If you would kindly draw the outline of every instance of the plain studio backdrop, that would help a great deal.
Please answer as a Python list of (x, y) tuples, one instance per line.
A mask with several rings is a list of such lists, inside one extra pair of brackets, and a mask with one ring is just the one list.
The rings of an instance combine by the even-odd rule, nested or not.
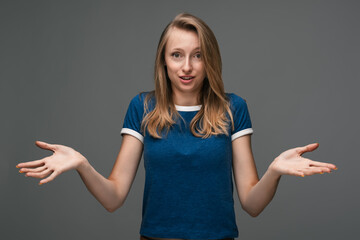
[(358, 225), (359, 213), (359, 129), (359, 41), (360, 5), (357, 1), (139, 1), (25, 1), (1, 0), (0, 5), (0, 56), (1, 60), (0, 83), (1, 125), (0, 178), (0, 239), (131, 239), (138, 239), (141, 220), (142, 200), (145, 173), (142, 160), (135, 180), (124, 206), (113, 213), (108, 213), (86, 189), (76, 171), (67, 172), (50, 183), (38, 186), (39, 179), (26, 178), (15, 169), (16, 163), (44, 158), (52, 153), (35, 147), (34, 142), (38, 140), (70, 146), (82, 153), (101, 174), (108, 177), (118, 153), (122, 139), (120, 132), (130, 99), (141, 91), (153, 90), (153, 67), (157, 43), (164, 28), (178, 13), (188, 12), (202, 18), (213, 30), (219, 43), (223, 61), (223, 77), (226, 91), (236, 93), (247, 100), (254, 131), (252, 136), (253, 150), (259, 176), (263, 175), (272, 160), (284, 150), (314, 142), (320, 142), (319, 150), (304, 155), (314, 160), (336, 163), (339, 170), (329, 174), (302, 177), (282, 176), (275, 198), (259, 217), (253, 219), (242, 210), (235, 189), (234, 194), (237, 223), (241, 239), (351, 239), (360, 234)]

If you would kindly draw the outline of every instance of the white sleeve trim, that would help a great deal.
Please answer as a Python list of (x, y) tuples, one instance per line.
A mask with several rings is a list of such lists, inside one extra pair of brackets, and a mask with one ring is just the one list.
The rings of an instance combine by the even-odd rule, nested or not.
[(120, 131), (121, 135), (126, 134), (127, 134), (131, 135), (135, 137), (141, 141), (143, 144), (144, 138), (141, 134), (136, 131), (129, 128), (122, 128), (121, 133)]
[(246, 128), (248, 129), (244, 129), (237, 132), (233, 134), (232, 133), (231, 140), (231, 141), (235, 140), (235, 139), (248, 134), (252, 134), (253, 133), (253, 129), (251, 128)]

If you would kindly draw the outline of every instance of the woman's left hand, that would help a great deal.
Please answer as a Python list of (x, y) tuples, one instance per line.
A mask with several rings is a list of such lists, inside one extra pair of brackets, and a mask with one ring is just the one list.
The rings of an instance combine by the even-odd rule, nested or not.
[(333, 170), (337, 170), (336, 166), (333, 164), (314, 161), (303, 157), (301, 155), (307, 152), (311, 152), (318, 148), (319, 144), (318, 143), (314, 143), (303, 147), (299, 147), (288, 150), (282, 153), (273, 161), (269, 167), (269, 171), (270, 170), (278, 175), (291, 175), (304, 177), (306, 175), (322, 174), (325, 172), (329, 173)]

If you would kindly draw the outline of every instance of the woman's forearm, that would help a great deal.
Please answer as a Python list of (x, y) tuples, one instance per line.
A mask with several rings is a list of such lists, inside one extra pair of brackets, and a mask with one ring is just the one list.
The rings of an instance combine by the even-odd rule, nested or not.
[(76, 170), (79, 174), (82, 180), (91, 194), (102, 204), (107, 211), (112, 212), (122, 205), (121, 197), (117, 190), (115, 182), (108, 179), (104, 177), (93, 168), (89, 162), (85, 159), (79, 166)]
[(276, 192), (278, 184), (280, 180), (281, 176), (273, 171), (269, 167), (263, 176), (251, 189), (248, 194), (244, 204), (243, 205), (243, 209), (247, 212), (254, 217), (258, 216), (265, 208), (270, 202), (273, 198)]

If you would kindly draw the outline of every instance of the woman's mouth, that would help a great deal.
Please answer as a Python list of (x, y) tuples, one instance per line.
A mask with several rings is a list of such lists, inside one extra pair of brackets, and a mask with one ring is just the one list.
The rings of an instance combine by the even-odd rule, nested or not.
[(196, 77), (193, 76), (181, 76), (180, 78), (182, 83), (188, 84), (189, 83)]

